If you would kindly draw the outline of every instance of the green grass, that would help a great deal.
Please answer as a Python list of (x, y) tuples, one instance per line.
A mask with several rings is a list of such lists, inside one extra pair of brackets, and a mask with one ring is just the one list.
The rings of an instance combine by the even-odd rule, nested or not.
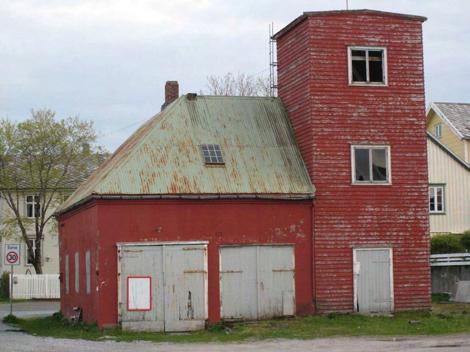
[(338, 314), (308, 316), (265, 321), (215, 325), (204, 331), (180, 334), (173, 334), (123, 331), (117, 328), (101, 330), (94, 325), (82, 324), (72, 324), (65, 320), (57, 314), (51, 317), (34, 319), (18, 319), (18, 325), (25, 331), (33, 335), (67, 338), (77, 338), (93, 340), (112, 339), (119, 341), (145, 340), (159, 342), (223, 342), (282, 338), (291, 339), (308, 339), (337, 336), (392, 336), (449, 334), (470, 332), (470, 305), (460, 305), (447, 303), (433, 305), (433, 312), (410, 312), (398, 313), (393, 316), (364, 316), (352, 314), (336, 315)]

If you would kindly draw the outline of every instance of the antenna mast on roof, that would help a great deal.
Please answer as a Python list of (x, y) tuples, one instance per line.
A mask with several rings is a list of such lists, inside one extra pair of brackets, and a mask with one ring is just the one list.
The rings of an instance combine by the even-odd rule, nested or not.
[(274, 25), (272, 22), (269, 26), (269, 47), (270, 69), (269, 81), (270, 87), (270, 96), (277, 96), (277, 62), (276, 45), (276, 41), (272, 38), (274, 34)]
[(346, 10), (349, 10), (349, 0), (346, 0)]

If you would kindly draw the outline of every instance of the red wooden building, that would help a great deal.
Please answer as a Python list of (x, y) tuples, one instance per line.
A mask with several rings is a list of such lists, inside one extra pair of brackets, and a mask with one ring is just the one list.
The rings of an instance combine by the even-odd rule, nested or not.
[(333, 311), (386, 312), (409, 309), (427, 309), (430, 305), (429, 244), (422, 32), (423, 17), (367, 10), (306, 12), (275, 35), (277, 41), (279, 98), (211, 97), (190, 94), (177, 98), (177, 82), (167, 82), (165, 109), (136, 131), (97, 172), (69, 198), (59, 211), (62, 285), (61, 308), (64, 315), (71, 315), (74, 307), (82, 308), (84, 321), (95, 321), (101, 326), (121, 324), (124, 328), (173, 331), (197, 329), (221, 319), (257, 319), (275, 316)]

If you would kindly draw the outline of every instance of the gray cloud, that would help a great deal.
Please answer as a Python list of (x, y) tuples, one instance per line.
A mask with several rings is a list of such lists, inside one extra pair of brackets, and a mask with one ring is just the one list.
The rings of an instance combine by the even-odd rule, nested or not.
[[(14, 0), (0, 0), (0, 73), (0, 116), (18, 120), (26, 118), (31, 108), (49, 107), (57, 111), (59, 116), (76, 115), (94, 121), (101, 136), (100, 141), (111, 149), (115, 148), (143, 121), (158, 112), (163, 99), (163, 84), (168, 79), (179, 79), (182, 93), (204, 89), (207, 75), (229, 72), (264, 73), (268, 66), (268, 24), (273, 21), (278, 30), (304, 11), (345, 8), (345, 0), (319, 1), (269, 1), (175, 0), (171, 1), (129, 0)], [(470, 101), (470, 26), (468, 22), (470, 2), (463, 0), (448, 1), (444, 4), (438, 0), (393, 1), (379, 0), (350, 0), (351, 8), (366, 8), (423, 15), (430, 19), (424, 24), (426, 84), (427, 101)]]

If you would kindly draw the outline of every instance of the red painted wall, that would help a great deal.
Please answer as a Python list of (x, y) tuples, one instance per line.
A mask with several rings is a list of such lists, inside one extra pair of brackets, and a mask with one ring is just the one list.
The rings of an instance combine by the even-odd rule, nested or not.
[[(97, 281), (98, 263), (97, 259), (99, 244), (99, 237), (97, 211), (97, 207), (91, 204), (82, 208), (78, 211), (70, 213), (60, 219), (59, 226), (60, 263), (61, 285), (61, 311), (65, 316), (73, 316), (73, 307), (78, 306), (83, 308), (83, 317), (85, 321), (94, 321), (99, 312)], [(91, 289), (89, 294), (86, 293), (85, 254), (86, 250), (90, 250), (91, 256)], [(79, 252), (79, 293), (76, 293), (75, 286), (75, 253)], [(69, 255), (69, 293), (67, 294), (65, 288), (65, 256)]]
[[(62, 296), (62, 307), (65, 313), (73, 306), (84, 306), (84, 318), (88, 321), (97, 321), (99, 326), (113, 325), (117, 323), (117, 242), (154, 241), (194, 241), (205, 240), (209, 241), (208, 252), (209, 321), (216, 321), (220, 319), (219, 284), (219, 257), (218, 248), (219, 244), (291, 243), (295, 244), (296, 268), (295, 285), (297, 310), (297, 314), (308, 314), (313, 312), (313, 292), (311, 259), (312, 255), (311, 228), (312, 205), (310, 201), (226, 201), (220, 200), (200, 201), (167, 200), (149, 201), (98, 201), (91, 209), (60, 219), (61, 258), (69, 248), (78, 248), (84, 253), (87, 245), (92, 245), (99, 250), (99, 257), (96, 280), (94, 286), (98, 291), (95, 297), (95, 306), (90, 305), (85, 294), (78, 295), (72, 294)], [(88, 218), (93, 221), (77, 223)]]
[[(395, 306), (397, 310), (426, 308), (430, 307), (429, 238), (427, 199), (428, 195), (425, 126), (425, 107), (423, 66), (422, 23), (392, 16), (343, 13), (310, 17), (277, 39), (279, 94), (289, 113), (301, 151), (316, 189), (314, 228), (314, 264), (316, 304), (318, 311), (352, 311), (353, 304), (352, 248), (367, 246), (392, 246), (393, 250)], [(362, 143), (391, 145), (391, 172), (393, 185), (388, 186), (351, 185), (351, 164), (350, 145)], [(349, 45), (366, 46), (386, 46), (388, 53), (388, 87), (362, 87), (348, 85), (347, 49)]]

